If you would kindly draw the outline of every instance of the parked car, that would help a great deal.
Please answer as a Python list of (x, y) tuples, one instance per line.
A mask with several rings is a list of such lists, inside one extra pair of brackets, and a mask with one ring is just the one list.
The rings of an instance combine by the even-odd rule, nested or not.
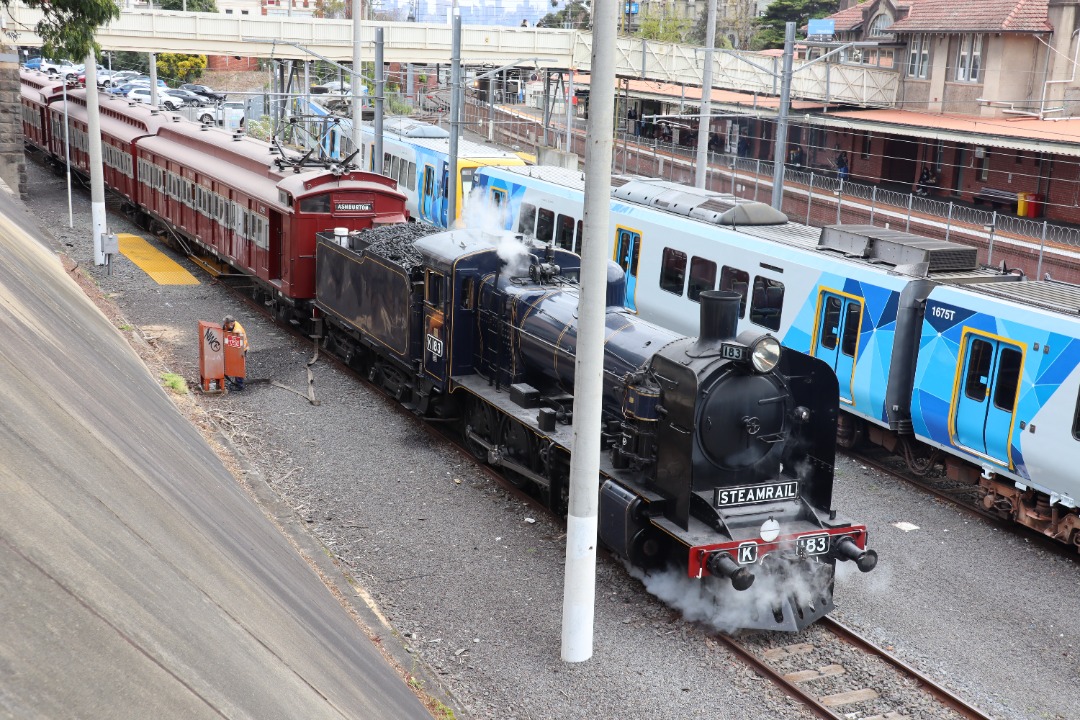
[(122, 84), (128, 82), (142, 74), (136, 71), (124, 70), (126, 71), (117, 71), (112, 74), (113, 85)]
[[(130, 100), (140, 103), (151, 104), (151, 92), (149, 87), (142, 87), (136, 86), (125, 96)], [(162, 107), (168, 110), (177, 110), (185, 104), (181, 98), (173, 97), (161, 91), (158, 95), (158, 106)]]
[(40, 66), (41, 70), (54, 77), (63, 77), (68, 80), (75, 80), (84, 69), (83, 65), (76, 65), (67, 60), (58, 62), (43, 60)]
[(197, 119), (203, 123), (226, 127), (231, 130), (244, 128), (245, 122), (245, 101), (227, 101), (214, 106), (202, 108), (198, 112)]
[(37, 57), (31, 59), (25, 63), (24, 68), (28, 70), (40, 70), (42, 62), (42, 57)]
[(207, 86), (199, 84), (187, 83), (181, 85), (180, 89), (186, 90), (207, 98), (212, 102), (219, 102), (226, 100), (226, 94), (215, 91)]
[[(112, 86), (112, 73), (102, 66), (98, 66), (97, 71), (97, 84), (99, 87), (106, 88)], [(79, 74), (78, 81), (81, 85), (85, 86), (85, 70)]]
[(210, 104), (211, 101), (209, 99), (189, 91), (177, 88), (179, 89), (170, 89), (163, 91), (172, 96), (184, 100), (186, 105), (195, 107), (199, 107)]

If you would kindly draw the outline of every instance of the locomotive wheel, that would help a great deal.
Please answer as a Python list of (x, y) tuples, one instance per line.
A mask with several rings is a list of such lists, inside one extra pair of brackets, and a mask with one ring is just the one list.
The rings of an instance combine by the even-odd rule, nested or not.
[[(494, 424), (490, 409), (484, 404), (476, 400), (469, 401), (468, 409), (464, 416), (464, 427), (472, 428), (472, 433), (489, 442), (493, 441), (494, 431)], [(471, 439), (463, 432), (467, 446), (476, 458), (486, 462), (488, 458), (488, 449)]]
[[(504, 419), (500, 433), (500, 449), (506, 457), (531, 470), (536, 468), (534, 449), (535, 445), (534, 436), (521, 424), (512, 420)], [(509, 469), (505, 471), (506, 478), (517, 487), (524, 487), (532, 483), (531, 480)]]

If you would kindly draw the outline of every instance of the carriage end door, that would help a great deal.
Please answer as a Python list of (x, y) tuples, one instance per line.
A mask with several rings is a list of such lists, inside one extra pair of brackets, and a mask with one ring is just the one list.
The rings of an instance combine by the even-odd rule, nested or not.
[(449, 345), (445, 324), (446, 279), (444, 275), (428, 268), (425, 275), (424, 328), (424, 370), (431, 378), (443, 383), (446, 379), (447, 353)]
[(423, 175), (422, 188), (420, 202), (420, 209), (421, 217), (430, 221), (434, 221), (433, 211), (434, 197), (434, 192), (436, 185), (435, 170), (432, 165), (425, 165)]
[(853, 386), (854, 382), (854, 374), (861, 328), (862, 310), (862, 302), (860, 298), (835, 292), (822, 292), (818, 310), (817, 332), (813, 345), (812, 355), (828, 363), (833, 369), (839, 381), (840, 401), (854, 406)]
[(626, 293), (625, 306), (633, 312), (637, 312), (635, 299), (641, 236), (637, 231), (617, 226), (614, 259), (625, 272), (626, 286)]
[(1000, 338), (968, 331), (963, 334), (962, 350), (958, 368), (959, 377), (954, 395), (952, 414), (953, 439), (955, 444), (1007, 467), (1011, 467), (1010, 441), (1023, 362), (1023, 347)]

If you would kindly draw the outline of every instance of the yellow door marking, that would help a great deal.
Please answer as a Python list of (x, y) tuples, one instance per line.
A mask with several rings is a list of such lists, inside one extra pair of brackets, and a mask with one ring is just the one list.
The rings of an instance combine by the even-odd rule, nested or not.
[(199, 285), (198, 279), (176, 262), (156, 248), (143, 238), (132, 234), (119, 233), (118, 237), (120, 252), (160, 285)]

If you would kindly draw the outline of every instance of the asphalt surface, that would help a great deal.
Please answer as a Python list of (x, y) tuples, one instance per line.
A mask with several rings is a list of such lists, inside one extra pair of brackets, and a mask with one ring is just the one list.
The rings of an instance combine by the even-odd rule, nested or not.
[(406, 718), (431, 717), (400, 675), (391, 668), (364, 628), (346, 612), (313, 570), (228, 471), (198, 431), (180, 412), (122, 335), (63, 270), (59, 259), (19, 204), (3, 194), (0, 203), (0, 568), (0, 718)]

